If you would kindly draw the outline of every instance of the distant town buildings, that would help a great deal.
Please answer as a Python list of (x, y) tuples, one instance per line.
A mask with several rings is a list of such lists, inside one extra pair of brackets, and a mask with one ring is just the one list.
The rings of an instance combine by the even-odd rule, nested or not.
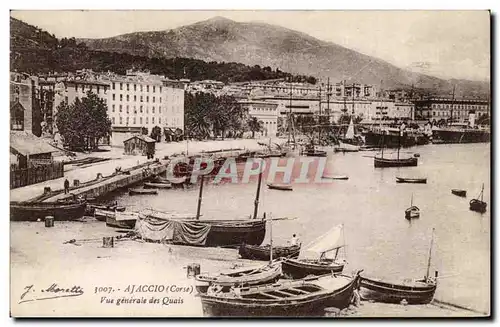
[(462, 99), (442, 98), (433, 97), (429, 98), (417, 100), (415, 102), (416, 119), (425, 119), (433, 121), (446, 120), (451, 118), (455, 122), (465, 122), (469, 120), (470, 114), (474, 114), (476, 118), (485, 114), (489, 114), (489, 101), (482, 99)]
[(278, 109), (278, 103), (274, 102), (254, 100), (242, 100), (238, 102), (250, 117), (254, 117), (261, 121), (263, 130), (260, 134), (261, 136), (272, 137), (276, 137), (278, 130), (278, 118), (279, 114)]

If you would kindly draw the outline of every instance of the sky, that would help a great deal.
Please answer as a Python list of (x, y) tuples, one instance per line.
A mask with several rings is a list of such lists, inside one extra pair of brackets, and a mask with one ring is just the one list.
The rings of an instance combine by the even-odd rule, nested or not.
[(74, 11), (12, 11), (11, 16), (37, 26), (59, 37), (102, 38), (133, 32), (166, 30), (190, 24), (217, 16), (221, 16), (240, 22), (256, 21), (269, 23), (300, 31), (322, 40), (332, 42), (368, 55), (380, 58), (402, 68), (443, 78), (457, 78), (486, 81), (490, 79), (490, 17), (488, 11), (252, 11), (133, 11), (126, 10), (110, 11)]

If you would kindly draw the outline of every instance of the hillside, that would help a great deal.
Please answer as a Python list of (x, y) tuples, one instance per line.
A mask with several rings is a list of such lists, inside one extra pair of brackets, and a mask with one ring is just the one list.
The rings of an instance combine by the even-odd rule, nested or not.
[(224, 82), (239, 82), (243, 81), (285, 78), (300, 81), (316, 82), (314, 77), (302, 75), (294, 75), (277, 69), (273, 69), (269, 67), (251, 66), (233, 62), (207, 62), (197, 59), (176, 57), (172, 58), (136, 55), (123, 52), (99, 51), (89, 49), (85, 44), (72, 38), (59, 40), (49, 33), (11, 17), (11, 38), (10, 65), (11, 69), (34, 74), (54, 72), (73, 72), (85, 68), (100, 72), (111, 71), (120, 74), (125, 74), (126, 70), (132, 68), (149, 71), (154, 74), (164, 75), (173, 79), (187, 78), (194, 81), (207, 79), (220, 80)]
[(365, 83), (382, 84), (384, 88), (409, 87), (413, 84), (415, 87), (434, 90), (442, 94), (450, 94), (453, 87), (453, 83), (457, 84), (457, 95), (474, 95), (488, 93), (490, 83), (461, 80), (448, 81), (438, 78), (402, 69), (382, 60), (365, 55), (330, 42), (321, 41), (306, 34), (278, 26), (261, 23), (236, 22), (225, 18), (216, 17), (208, 20), (166, 31), (132, 33), (104, 39), (80, 39), (90, 48), (95, 50), (112, 51), (150, 57), (188, 57), (207, 61), (238, 62), (248, 65), (268, 66), (292, 73), (331, 78), (335, 81), (346, 80), (353, 80)]

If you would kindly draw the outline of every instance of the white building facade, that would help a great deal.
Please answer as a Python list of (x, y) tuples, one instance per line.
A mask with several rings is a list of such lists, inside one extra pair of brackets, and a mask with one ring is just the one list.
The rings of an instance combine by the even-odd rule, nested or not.
[(261, 136), (270, 137), (274, 137), (277, 135), (278, 127), (278, 115), (279, 115), (277, 103), (262, 101), (247, 100), (243, 100), (238, 102), (242, 107), (248, 114), (251, 117), (255, 117), (262, 122), (263, 131), (261, 132)]

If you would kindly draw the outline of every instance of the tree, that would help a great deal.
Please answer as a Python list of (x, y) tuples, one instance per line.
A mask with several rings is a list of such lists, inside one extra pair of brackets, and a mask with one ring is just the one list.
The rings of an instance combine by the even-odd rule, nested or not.
[(155, 142), (160, 142), (161, 140), (161, 136), (162, 132), (160, 127), (158, 126), (154, 126), (152, 129), (150, 137), (155, 140), (157, 141)]
[(89, 91), (81, 100), (77, 98), (73, 104), (69, 105), (64, 101), (57, 107), (56, 121), (56, 125), (65, 143), (70, 149), (79, 150), (92, 150), (97, 148), (99, 139), (110, 135), (111, 131), (111, 122), (108, 117), (107, 112), (107, 104), (95, 94)]
[(148, 135), (148, 128), (146, 127), (142, 127), (141, 130), (141, 134), (144, 135)]
[(257, 117), (250, 117), (248, 121), (248, 125), (249, 129), (252, 133), (252, 138), (255, 138), (255, 132), (261, 132), (263, 129), (263, 122), (257, 119)]

